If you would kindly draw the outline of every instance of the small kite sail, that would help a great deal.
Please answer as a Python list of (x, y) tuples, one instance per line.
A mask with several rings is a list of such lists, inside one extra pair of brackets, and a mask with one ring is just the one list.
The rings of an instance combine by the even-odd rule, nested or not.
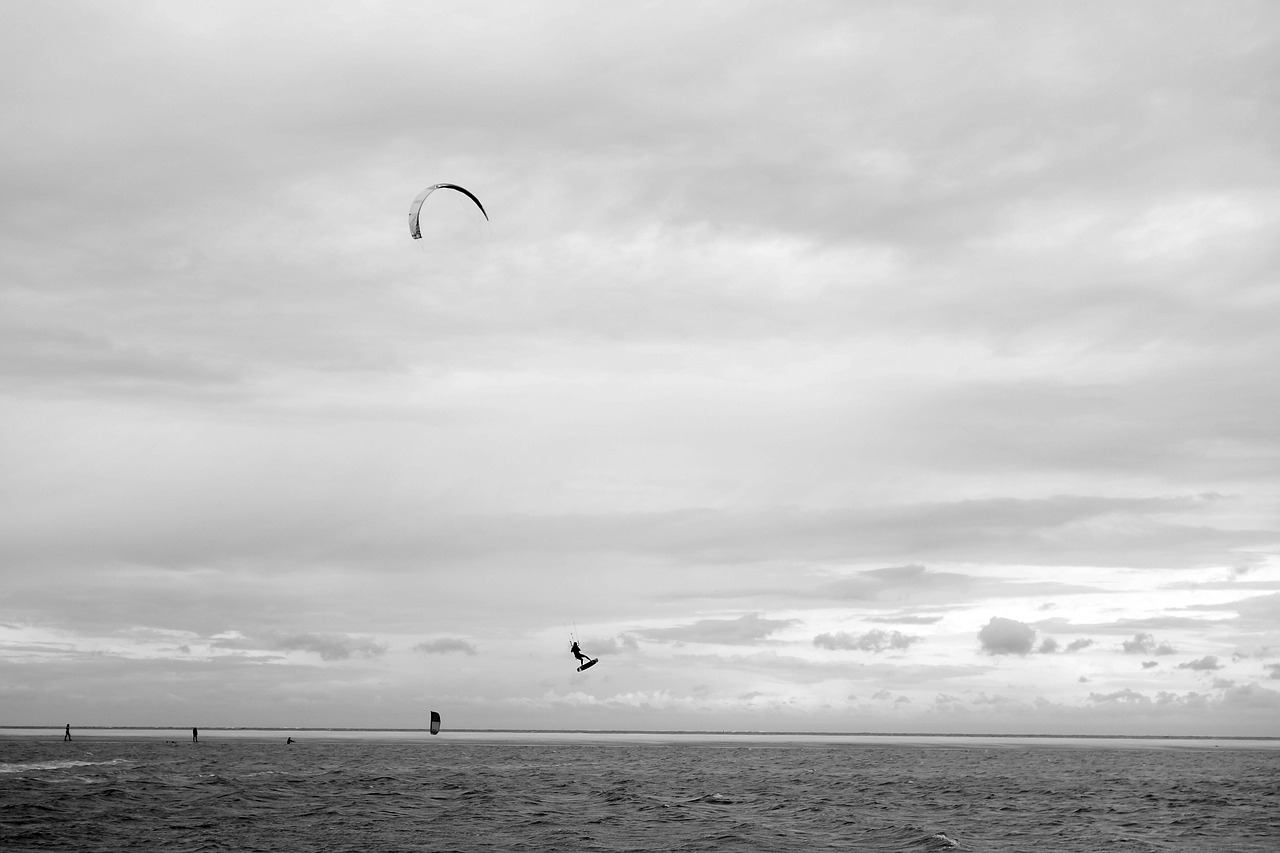
[(430, 711), (430, 733), (435, 736), (439, 733), (441, 726), (441, 718), (439, 713), (435, 711)]
[(472, 200), (488, 221), (487, 213), (478, 198), (467, 189), (452, 183), (437, 183), (423, 190), (412, 202), (409, 214), (409, 226), (411, 237), (420, 240), (422, 236), (419, 224), (419, 218), (421, 207), (428, 196), (437, 189), (445, 188), (455, 190), (462, 193)]

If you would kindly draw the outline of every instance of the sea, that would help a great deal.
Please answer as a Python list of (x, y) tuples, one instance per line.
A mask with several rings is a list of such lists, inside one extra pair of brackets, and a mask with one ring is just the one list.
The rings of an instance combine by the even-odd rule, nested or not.
[(984, 851), (1264, 853), (1280, 852), (1280, 740), (889, 736), (733, 733), (467, 732), (283, 730), (201, 730), (195, 743), (189, 730), (74, 730), (71, 742), (59, 731), (0, 729), (0, 851), (260, 851), (270, 853), (301, 851), (599, 851), (788, 851)]

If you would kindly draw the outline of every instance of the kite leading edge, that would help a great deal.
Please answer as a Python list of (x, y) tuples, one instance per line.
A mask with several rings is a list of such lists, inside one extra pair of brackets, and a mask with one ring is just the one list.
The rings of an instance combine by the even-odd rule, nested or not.
[(479, 199), (468, 190), (458, 185), (450, 183), (437, 183), (423, 190), (412, 202), (409, 214), (409, 226), (411, 237), (418, 240), (422, 237), (419, 225), (419, 216), (422, 205), (427, 197), (437, 189), (445, 188), (455, 190), (462, 193), (472, 200), (488, 221), (487, 213)]

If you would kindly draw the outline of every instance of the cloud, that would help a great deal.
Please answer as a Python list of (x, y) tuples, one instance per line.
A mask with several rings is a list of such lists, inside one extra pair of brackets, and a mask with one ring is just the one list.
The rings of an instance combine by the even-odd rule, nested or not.
[[(1191, 630), (1200, 629), (1213, 624), (1223, 624), (1229, 620), (1213, 620), (1168, 614), (1141, 618), (1127, 618), (1104, 622), (1073, 622), (1064, 618), (1056, 617), (1037, 621), (1035, 625), (1039, 630), (1066, 633), (1097, 632), (1113, 634), (1137, 630), (1148, 632), (1154, 629), (1171, 630)], [(1169, 588), (1179, 586), (1171, 584)]]
[(243, 377), (232, 371), (204, 364), (190, 357), (172, 353), (160, 354), (86, 333), (9, 327), (0, 328), (0, 379), (43, 386), (71, 385), (85, 391), (131, 394), (141, 396), (165, 393), (187, 396), (209, 391), (232, 392)]
[(1212, 671), (1224, 668), (1219, 662), (1218, 656), (1212, 655), (1208, 655), (1202, 658), (1179, 664), (1175, 668), (1199, 671)]
[(765, 639), (772, 634), (798, 623), (796, 619), (770, 619), (755, 613), (732, 619), (704, 619), (690, 624), (666, 628), (644, 629), (632, 632), (641, 638), (657, 641), (739, 645), (750, 645)]
[(913, 643), (921, 641), (919, 637), (907, 635), (897, 631), (888, 632), (878, 629), (873, 629), (863, 634), (856, 635), (845, 632), (825, 633), (816, 636), (812, 643), (817, 647), (832, 650), (855, 650), (879, 653), (888, 650), (905, 650)]
[(284, 633), (268, 632), (257, 636), (233, 637), (213, 641), (211, 645), (215, 647), (252, 650), (261, 649), (276, 651), (300, 651), (317, 654), (325, 661), (349, 659), (354, 656), (374, 658), (384, 655), (388, 646), (369, 637), (360, 637), (334, 633)]
[(1051, 654), (1056, 653), (1059, 649), (1059, 645), (1058, 641), (1050, 637), (1046, 637), (1040, 644), (1036, 651), (1041, 654)]
[(1160, 665), (1158, 661), (1143, 661), (1141, 665), (1144, 670), (1158, 667)]
[(867, 621), (876, 623), (910, 625), (931, 625), (940, 622), (944, 617), (940, 615), (907, 614), (899, 615), (877, 616), (867, 617)]
[(1280, 664), (1269, 664), (1265, 667), (1268, 671), (1268, 679), (1280, 679)]
[[(918, 560), (943, 555), (951, 559), (1002, 562), (1018, 560), (1047, 565), (1135, 565), (1190, 568), (1211, 565), (1226, 558), (1232, 549), (1266, 549), (1275, 538), (1276, 530), (1222, 530), (1176, 521), (1181, 517), (1211, 516), (1225, 498), (1201, 493), (1170, 497), (1118, 498), (1086, 494), (1069, 494), (1037, 498), (998, 498), (913, 503), (843, 510), (774, 512), (753, 522), (725, 517), (721, 524), (733, 524), (751, 550), (790, 551), (816, 557), (872, 558), (882, 554), (909, 555)], [(1050, 580), (989, 580), (961, 573), (929, 571), (919, 561), (872, 571), (833, 585), (827, 594), (853, 600), (883, 600), (907, 583), (913, 601), (931, 601), (941, 594), (981, 590), (990, 595), (1040, 594), (1101, 591), (1084, 585)], [(1007, 388), (1003, 393), (1023, 406), (1031, 388)], [(1052, 408), (1056, 401), (1044, 401), (1043, 408)], [(980, 400), (971, 404), (981, 410)]]
[[(1270, 593), (1222, 603), (1202, 604), (1189, 605), (1187, 609), (1196, 611), (1227, 612), (1234, 611), (1243, 620), (1259, 625), (1273, 625), (1280, 621), (1280, 593)], [(1259, 588), (1274, 588), (1274, 582), (1257, 586)], [(1237, 583), (1226, 586), (1238, 586)]]
[(1082, 650), (1093, 645), (1095, 640), (1082, 638), (1073, 641), (1066, 646), (1065, 652), (1070, 653)]
[(980, 630), (978, 635), (981, 646), (985, 652), (996, 655), (1011, 654), (1024, 655), (1031, 652), (1035, 637), (1035, 629), (1025, 623), (1001, 617), (992, 617), (988, 624)]
[(383, 656), (388, 646), (369, 637), (356, 637), (338, 634), (297, 634), (281, 636), (274, 647), (283, 650), (299, 650), (319, 654), (323, 660), (337, 660), (350, 658), (354, 656), (369, 658)]
[[(604, 549), (720, 564), (754, 564), (801, 558), (812, 561), (869, 561), (900, 556), (920, 560), (945, 554), (946, 559), (1045, 565), (1130, 565), (1191, 568), (1219, 562), (1230, 549), (1264, 547), (1275, 539), (1276, 531), (1206, 529), (1205, 525), (1175, 524), (1170, 519), (1211, 517), (1225, 498), (1194, 493), (1186, 496), (1121, 499), (1092, 495), (1058, 495), (1042, 498), (996, 498), (829, 508), (815, 508), (781, 505), (709, 509), (689, 506), (642, 512), (538, 514), (475, 520), (492, 529), (452, 545), (479, 553), (525, 549), (587, 551)], [(921, 561), (862, 571), (813, 590), (814, 595), (845, 600), (926, 604), (952, 601), (958, 594), (1006, 597), (1102, 592), (1100, 587), (1040, 578), (1008, 579), (929, 569)], [(723, 464), (747, 450), (724, 442), (713, 451)], [(712, 440), (690, 422), (681, 442)], [(794, 458), (795, 450), (779, 445), (778, 459)]]
[(593, 656), (610, 655), (627, 652), (632, 653), (639, 651), (640, 647), (637, 636), (631, 633), (624, 632), (610, 637), (586, 637), (582, 639), (582, 648)]
[(1157, 642), (1152, 634), (1146, 633), (1137, 633), (1132, 640), (1126, 640), (1122, 642), (1123, 652), (1130, 654), (1144, 654), (1167, 655), (1175, 654), (1176, 650), (1172, 645), (1166, 642)]
[(1141, 705), (1150, 704), (1152, 700), (1147, 696), (1129, 688), (1125, 688), (1108, 694), (1090, 693), (1088, 697), (1089, 702), (1097, 704), (1119, 704), (1132, 705), (1137, 704)]
[(639, 644), (638, 640), (633, 634), (627, 633), (622, 633), (613, 638), (605, 641), (606, 645), (612, 650), (617, 651), (625, 651), (634, 652), (639, 650)]
[(1179, 694), (1172, 691), (1158, 691), (1154, 697), (1128, 688), (1108, 693), (1090, 693), (1088, 703), (1099, 706), (1152, 708), (1157, 707), (1186, 709), (1214, 714), (1245, 712), (1244, 716), (1255, 716), (1259, 719), (1269, 719), (1280, 710), (1280, 692), (1251, 683), (1246, 685), (1226, 686), (1220, 696), (1194, 691)]
[(430, 654), (445, 654), (458, 652), (473, 656), (477, 654), (477, 649), (471, 642), (458, 638), (443, 638), (434, 640), (421, 642), (413, 646), (414, 651)]
[(1222, 699), (1223, 704), (1229, 707), (1256, 709), (1280, 713), (1280, 691), (1260, 686), (1255, 683), (1230, 688), (1224, 692)]

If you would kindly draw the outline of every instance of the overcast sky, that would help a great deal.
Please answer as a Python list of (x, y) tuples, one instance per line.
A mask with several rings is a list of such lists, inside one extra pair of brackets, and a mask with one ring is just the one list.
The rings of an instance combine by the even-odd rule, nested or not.
[[(1271, 2), (987, 3), (107, 3), (5, 1), (0, 54), (0, 724), (423, 727), (434, 708), (450, 727), (1280, 735), (1280, 8)], [(423, 205), (422, 241), (409, 239), (408, 204), (426, 185), (461, 183), (484, 201), (489, 222), (460, 194), (440, 190)], [(572, 631), (600, 665), (579, 675), (567, 647)]]

